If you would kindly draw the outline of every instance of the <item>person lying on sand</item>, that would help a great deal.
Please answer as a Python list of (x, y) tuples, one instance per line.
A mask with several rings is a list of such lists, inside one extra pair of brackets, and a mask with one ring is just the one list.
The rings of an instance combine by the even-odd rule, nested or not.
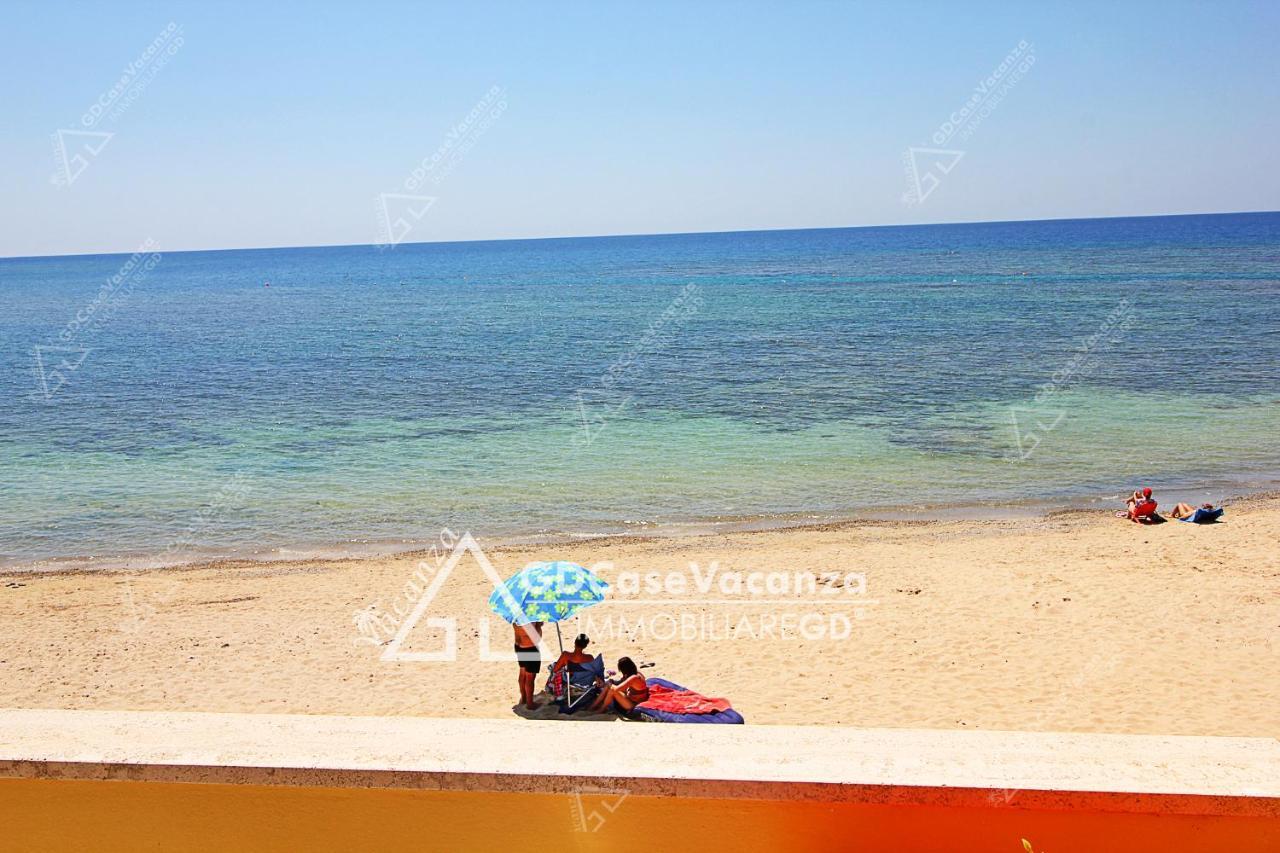
[(562, 653), (553, 665), (552, 672), (558, 671), (570, 664), (578, 664), (589, 663), (595, 660), (593, 656), (585, 653), (585, 649), (589, 644), (589, 638), (583, 632), (575, 638), (572, 651), (566, 651)]
[(645, 678), (640, 674), (634, 662), (628, 657), (619, 658), (618, 666), (621, 676), (620, 682), (607, 684), (590, 708), (592, 713), (619, 712), (628, 713), (634, 709), (635, 705), (646, 701), (649, 697), (649, 690)]
[[(1175, 519), (1179, 519), (1192, 517), (1198, 509), (1184, 502), (1179, 502), (1170, 513), (1170, 516)], [(1201, 505), (1200, 509), (1211, 511), (1214, 509), (1214, 505), (1210, 503), (1206, 503)]]

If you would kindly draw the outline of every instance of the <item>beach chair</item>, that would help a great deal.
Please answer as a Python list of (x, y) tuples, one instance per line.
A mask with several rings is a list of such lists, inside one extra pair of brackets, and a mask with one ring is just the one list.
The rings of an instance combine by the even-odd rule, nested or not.
[(592, 661), (585, 663), (571, 663), (560, 673), (553, 673), (549, 676), (547, 688), (563, 713), (573, 713), (591, 704), (598, 692), (595, 683), (596, 679), (604, 679), (604, 663), (602, 655), (596, 655)]
[(591, 662), (580, 664), (572, 663), (567, 666), (569, 676), (566, 683), (565, 698), (560, 709), (565, 713), (572, 713), (591, 704), (599, 690), (595, 685), (596, 679), (604, 679), (604, 663), (602, 655), (597, 654)]
[(1156, 501), (1149, 499), (1141, 503), (1136, 504), (1131, 510), (1128, 515), (1133, 521), (1141, 523), (1153, 523), (1161, 519), (1156, 513), (1156, 510), (1158, 505)]

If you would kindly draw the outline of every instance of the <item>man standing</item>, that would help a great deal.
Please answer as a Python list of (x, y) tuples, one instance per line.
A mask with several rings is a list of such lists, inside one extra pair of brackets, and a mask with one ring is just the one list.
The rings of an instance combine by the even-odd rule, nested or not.
[(534, 700), (536, 675), (540, 672), (541, 662), (538, 646), (541, 636), (542, 622), (533, 622), (523, 625), (514, 623), (514, 646), (519, 668), (519, 680), (520, 700), (528, 710), (536, 710), (539, 706)]

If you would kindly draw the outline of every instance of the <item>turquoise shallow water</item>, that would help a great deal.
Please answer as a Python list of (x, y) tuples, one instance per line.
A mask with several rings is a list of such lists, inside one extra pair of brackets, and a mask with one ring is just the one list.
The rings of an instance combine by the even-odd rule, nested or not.
[(0, 260), (0, 393), (0, 565), (89, 557), (93, 565), (345, 546), (401, 546), (432, 539), (444, 525), (492, 538), (592, 533), (733, 520), (843, 516), (870, 508), (1089, 503), (1142, 483), (1208, 499), (1274, 485), (1280, 462), (1275, 426), (1280, 408), (1280, 214), (1239, 215), (452, 244), (185, 253)]

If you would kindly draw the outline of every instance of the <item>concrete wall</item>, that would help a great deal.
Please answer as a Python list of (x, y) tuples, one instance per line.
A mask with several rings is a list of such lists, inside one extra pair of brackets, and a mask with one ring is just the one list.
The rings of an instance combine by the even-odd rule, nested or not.
[(1247, 739), (776, 727), (714, 727), (641, 724), (23, 710), (0, 713), (0, 850), (308, 850), (486, 850), (520, 847), (584, 850), (624, 849), (1025, 851), (1023, 838), (1037, 851), (1280, 850), (1280, 741)]

